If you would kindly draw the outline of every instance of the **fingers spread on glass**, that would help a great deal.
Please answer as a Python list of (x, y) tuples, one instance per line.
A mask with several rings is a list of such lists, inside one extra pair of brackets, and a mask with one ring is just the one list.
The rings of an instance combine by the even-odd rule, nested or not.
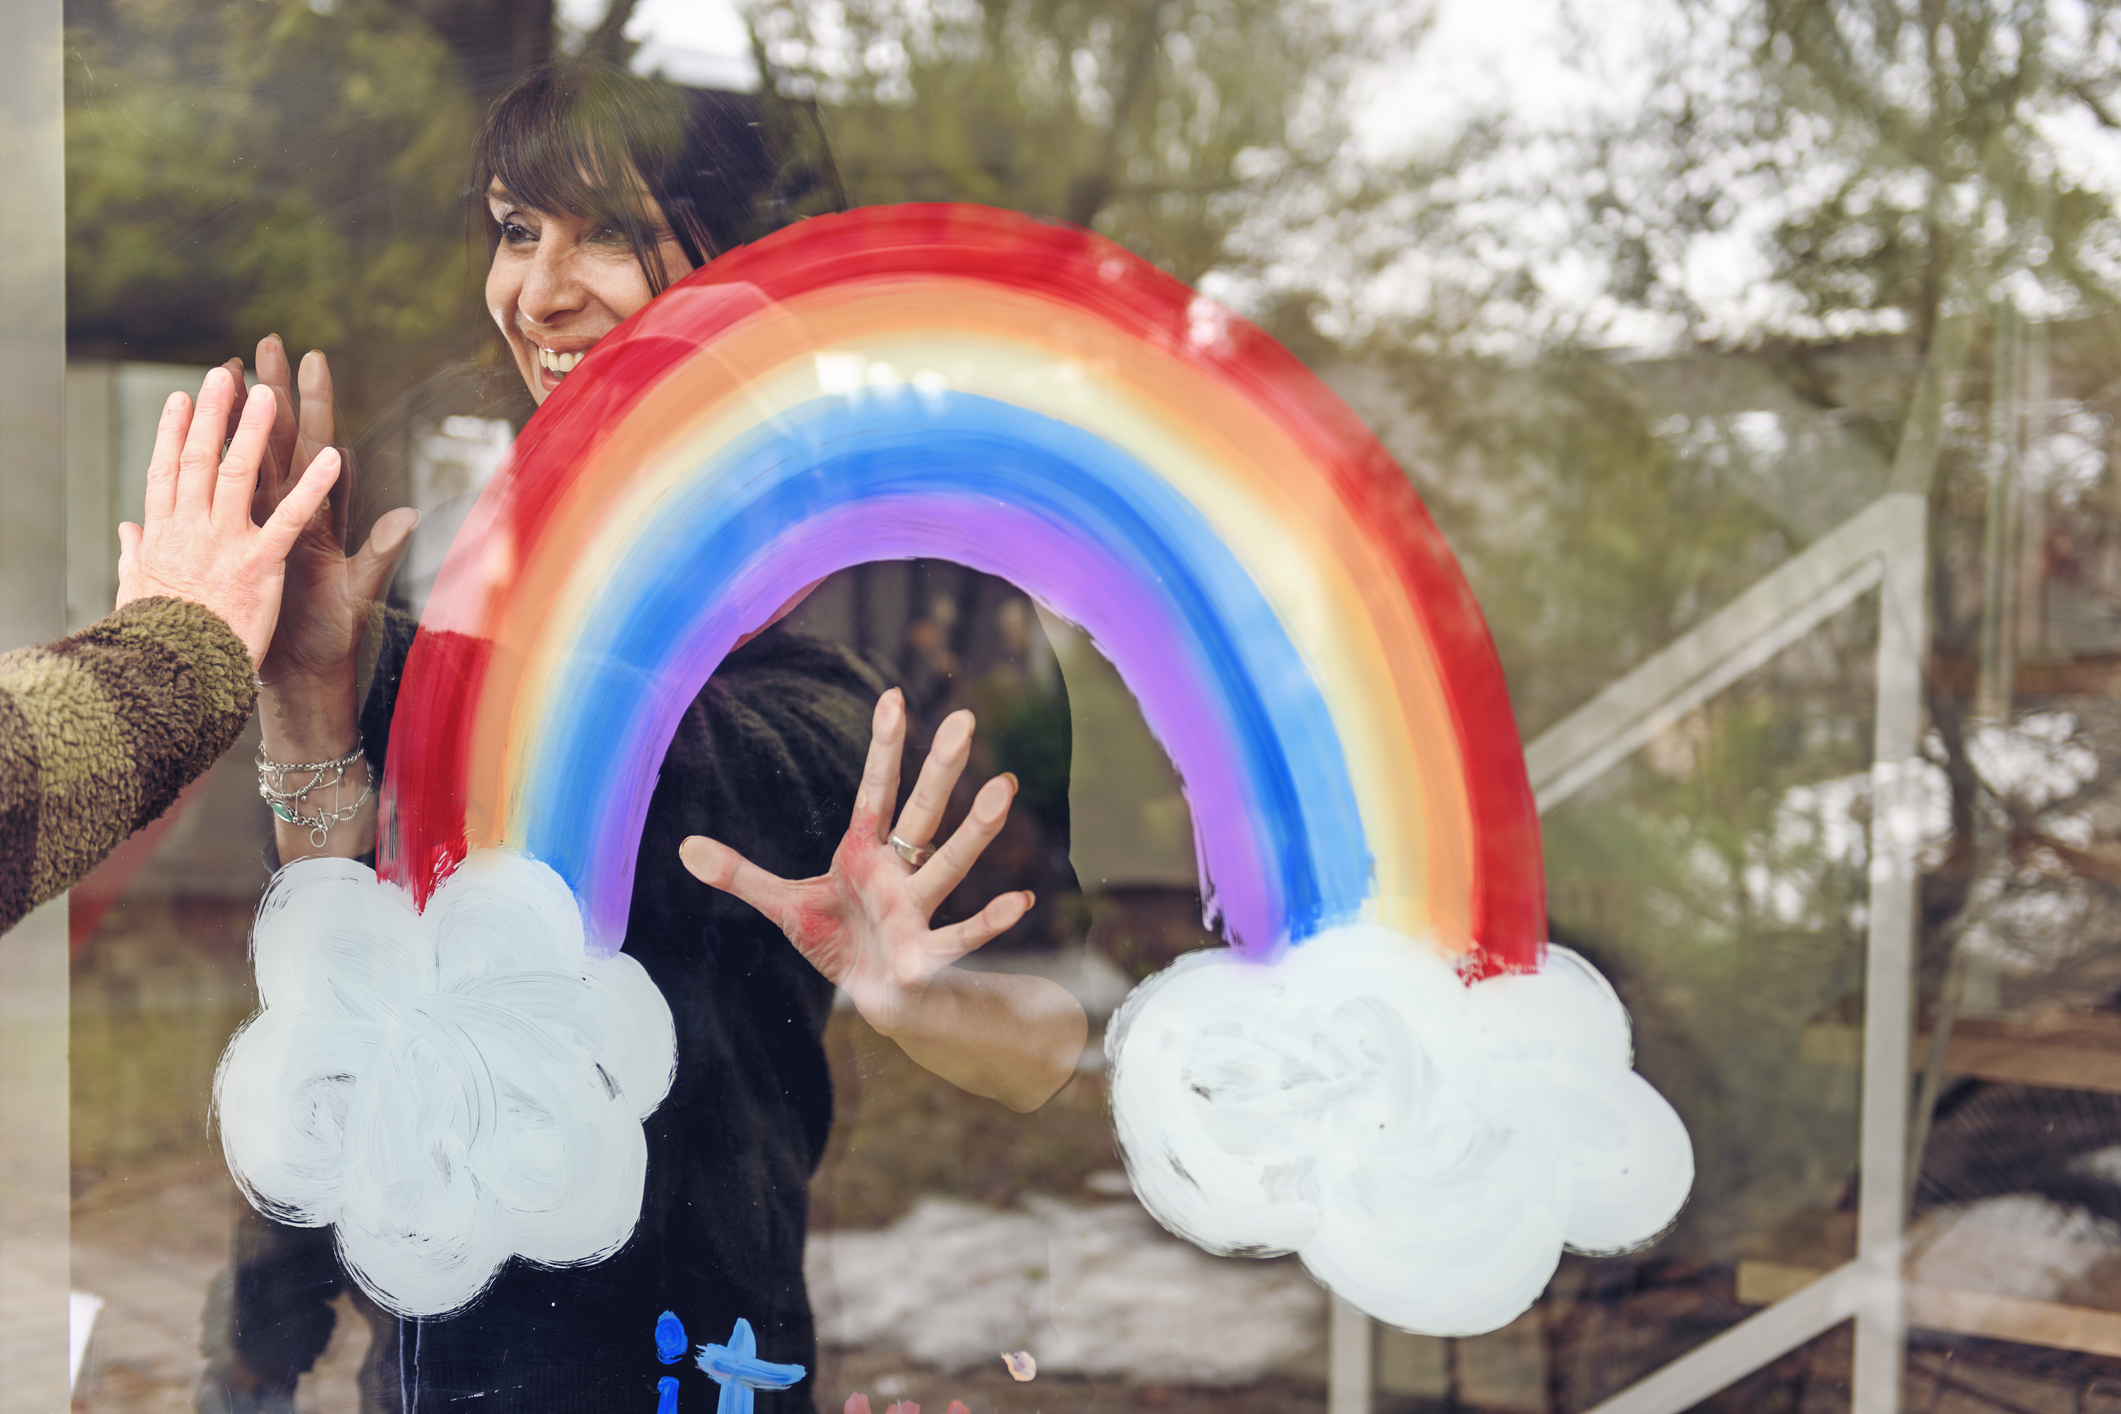
[(885, 825), (897, 792), (900, 756), (903, 746), (906, 722), (903, 696), (897, 688), (888, 689), (879, 700), (872, 717), (872, 738), (852, 812), (849, 835), (883, 845), (887, 841)]
[[(335, 440), (335, 406), (328, 360), (321, 351), (312, 350), (303, 357), (298, 376), (278, 335), (267, 335), (256, 347), (258, 386), (270, 390), (275, 404), (267, 461), (254, 514), (261, 519), (285, 494), (297, 473), (311, 465)], [(330, 531), (329, 522), (320, 524), (320, 531)]]
[(928, 916), (956, 889), (1006, 822), (1018, 783), (1012, 773), (989, 780), (975, 797), (967, 817), (929, 861), (917, 870), (910, 881), (916, 905)]
[(211, 513), (216, 524), (230, 529), (249, 524), (252, 498), (258, 482), (258, 471), (272, 427), (273, 401), (270, 391), (262, 387), (253, 389), (245, 401), (239, 423), (219, 462), (217, 483), (212, 487)]
[(275, 559), (284, 559), (306, 526), (324, 504), (339, 471), (340, 459), (337, 449), (327, 448), (308, 465), (303, 475), (272, 513), (261, 532), (262, 542)]
[(181, 453), (173, 508), (178, 514), (205, 516), (210, 511), (223, 445), (227, 417), (235, 398), (234, 388), (241, 385), (223, 369), (210, 371), (202, 385), (197, 407), (185, 437)]
[(284, 346), (278, 335), (268, 335), (257, 344), (255, 368), (259, 385), (272, 391), (275, 402), (275, 418), (270, 441), (270, 455), (260, 490), (276, 499), (287, 468), (295, 465), (297, 422), (291, 371)]
[(1032, 896), (1023, 890), (1001, 895), (974, 917), (940, 930), (928, 926), (935, 909), (961, 882), (1004, 824), (1018, 783), (1008, 774), (989, 781), (975, 797), (968, 817), (938, 849), (927, 847), (969, 759), (974, 722), (971, 712), (955, 712), (942, 724), (895, 830), (883, 824), (896, 797), (906, 724), (903, 695), (896, 688), (883, 694), (873, 715), (871, 741), (848, 829), (825, 875), (791, 882), (762, 869), (728, 846), (704, 837), (691, 837), (680, 847), (681, 862), (699, 880), (739, 897), (772, 920), (823, 974), (847, 988), (866, 1018), (887, 1029), (919, 1010), (920, 998), (938, 971), (1012, 926), (1031, 908)]
[(182, 392), (170, 394), (160, 420), (147, 474), (144, 512), (147, 519), (153, 520), (168, 516), (175, 508), (182, 451), (187, 441), (194, 405)]
[(1023, 890), (1001, 895), (992, 900), (974, 917), (932, 933), (931, 955), (952, 959), (961, 958), (980, 948), (1020, 921), (1029, 911), (1035, 901), (1033, 891)]
[(299, 372), (300, 403), (296, 452), (297, 465), (303, 465), (335, 441), (335, 406), (333, 382), (326, 356), (321, 351), (313, 350), (304, 355)]
[[(972, 712), (961, 710), (950, 714), (938, 729), (909, 799), (892, 835), (914, 851), (933, 855), (927, 847), (931, 844), (956, 785), (969, 758), (975, 721)], [(906, 860), (917, 867), (922, 861), (917, 857)]]

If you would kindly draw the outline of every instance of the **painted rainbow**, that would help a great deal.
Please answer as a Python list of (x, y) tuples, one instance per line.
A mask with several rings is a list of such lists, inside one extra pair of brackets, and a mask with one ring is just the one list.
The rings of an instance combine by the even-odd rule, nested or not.
[(596, 952), (621, 947), (648, 797), (677, 719), (730, 648), (824, 575), (859, 562), (914, 556), (954, 560), (1009, 579), (1088, 633), (1119, 670), (1186, 784), (1209, 901), (1234, 944), (1265, 958), (1334, 924), (1366, 919), (1433, 942), (1473, 977), (1537, 969), (1545, 923), (1538, 824), (1497, 656), (1464, 578), (1404, 473), (1345, 405), (1271, 338), (1094, 233), (979, 207), (887, 207), (808, 221), (696, 271), (605, 340), (530, 422), (509, 466), (479, 502), (438, 579), (402, 680), (387, 769), (380, 872), (422, 900), (470, 848), (507, 845), (548, 863), (576, 892)]

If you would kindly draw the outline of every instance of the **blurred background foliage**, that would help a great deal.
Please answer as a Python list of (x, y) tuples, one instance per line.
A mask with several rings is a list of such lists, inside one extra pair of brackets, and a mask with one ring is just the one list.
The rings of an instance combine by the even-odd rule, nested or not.
[(69, 10), (67, 188), (69, 342), (75, 354), (199, 364), (219, 361), (278, 331), (296, 351), (318, 346), (332, 352), (356, 417), (413, 367), (463, 355), (478, 307), (466, 277), (462, 169), (476, 114), (449, 48), (418, 17), (374, 0), (353, 0), (324, 15), (303, 4), (92, 0)]

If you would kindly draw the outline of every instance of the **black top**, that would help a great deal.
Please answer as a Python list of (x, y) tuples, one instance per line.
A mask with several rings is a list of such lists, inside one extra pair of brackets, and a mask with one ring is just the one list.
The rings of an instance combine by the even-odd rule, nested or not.
[[(784, 878), (823, 874), (850, 817), (881, 679), (842, 648), (772, 629), (730, 655), (680, 721), (647, 811), (625, 946), (661, 988), (676, 1022), (678, 1063), (671, 1093), (645, 1124), (649, 1156), (641, 1219), (633, 1238), (609, 1260), (588, 1268), (544, 1272), (515, 1260), (473, 1308), (447, 1320), (398, 1320), (370, 1305), (337, 1267), (327, 1230), (286, 1228), (245, 1210), (230, 1284), (209, 1302), (202, 1409), (278, 1409), (330, 1336), (330, 1299), (350, 1289), (375, 1334), (362, 1379), (366, 1411), (643, 1411), (655, 1408), (658, 1378), (678, 1377), (681, 1408), (711, 1409), (717, 1386), (689, 1362), (658, 1364), (653, 1329), (662, 1310), (675, 1311), (693, 1344), (727, 1341), (739, 1316), (752, 1323), (761, 1359), (816, 1367), (815, 1335), (802, 1273), (809, 1179), (825, 1147), (833, 1110), (822, 1040), (833, 988), (752, 908), (693, 879), (677, 861), (684, 837), (708, 833)], [(361, 726), (374, 769), (380, 771), (412, 621), (391, 619)], [(813, 1410), (810, 1379), (788, 1392), (758, 1394), (760, 1414)]]

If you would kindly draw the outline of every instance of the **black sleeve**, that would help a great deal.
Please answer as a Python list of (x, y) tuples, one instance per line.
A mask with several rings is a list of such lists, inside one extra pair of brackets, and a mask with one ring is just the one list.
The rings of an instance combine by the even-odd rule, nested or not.
[(358, 723), (374, 781), (380, 790), (382, 772), (388, 749), (392, 716), (407, 657), (419, 626), (416, 617), (394, 607), (382, 606), (371, 620), (368, 632), (377, 635), (377, 653), (369, 688), (359, 715)]

